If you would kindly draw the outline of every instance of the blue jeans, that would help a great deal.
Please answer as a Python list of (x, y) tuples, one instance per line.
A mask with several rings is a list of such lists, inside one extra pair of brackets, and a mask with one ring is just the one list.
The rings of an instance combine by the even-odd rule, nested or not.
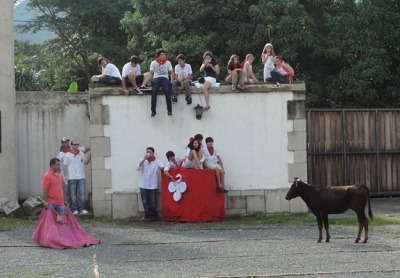
[(64, 196), (67, 201), (68, 205), (68, 206), (72, 211), (72, 207), (71, 192), (71, 186), (69, 182), (68, 182), (65, 184), (63, 180), (64, 186), (64, 191), (63, 189), (64, 193)]
[(71, 194), (71, 202), (72, 200), (71, 208), (72, 212), (76, 211), (81, 212), (85, 209), (85, 179), (81, 179), (75, 180), (77, 179), (70, 179), (72, 180), (68, 180), (68, 186), (70, 186)]
[(151, 106), (151, 110), (152, 112), (156, 112), (157, 100), (157, 95), (160, 87), (162, 87), (165, 94), (165, 96), (167, 107), (168, 112), (172, 112), (171, 94), (170, 89), (170, 82), (168, 78), (163, 77), (159, 77), (152, 80), (152, 89)]
[(143, 206), (145, 211), (146, 219), (153, 220), (157, 220), (157, 189), (148, 189), (140, 188), (140, 190)]
[(50, 203), (48, 203), (48, 206), (54, 209), (60, 216), (64, 215), (65, 211), (66, 207), (65, 209), (65, 205), (57, 205)]
[(271, 81), (276, 82), (288, 82), (288, 78), (280, 73), (275, 69), (270, 72), (271, 77), (266, 78), (266, 81), (271, 82)]
[(117, 85), (121, 84), (122, 80), (117, 77), (111, 76), (107, 76), (105, 77), (99, 78), (98, 84), (99, 83), (111, 85)]

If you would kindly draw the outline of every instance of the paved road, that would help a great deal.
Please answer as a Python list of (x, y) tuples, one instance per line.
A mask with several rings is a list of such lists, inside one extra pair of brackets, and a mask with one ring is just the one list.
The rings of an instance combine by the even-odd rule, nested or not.
[[(31, 241), (34, 225), (7, 232), (0, 232), (0, 277), (160, 277), (317, 277), (400, 277), (400, 226), (370, 226), (370, 241), (366, 244), (353, 244), (357, 227), (351, 226), (347, 227), (335, 226), (331, 228), (331, 243), (316, 244), (317, 229), (313, 226), (294, 227), (290, 225), (279, 227), (254, 226), (231, 229), (220, 226), (216, 229), (203, 225), (176, 223), (151, 223), (135, 222), (127, 225), (117, 225), (106, 223), (91, 225), (83, 224), (86, 231), (102, 239), (103, 243), (99, 245), (75, 250), (56, 250), (38, 247)], [(400, 218), (399, 198), (391, 199), (372, 199), (372, 208), (375, 215), (387, 215)]]

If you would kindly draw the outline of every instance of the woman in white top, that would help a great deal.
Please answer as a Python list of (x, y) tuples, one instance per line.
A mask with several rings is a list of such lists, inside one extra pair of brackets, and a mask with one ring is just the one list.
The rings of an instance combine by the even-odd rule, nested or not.
[(203, 151), (201, 150), (201, 146), (200, 141), (191, 137), (190, 142), (187, 146), (185, 150), (185, 160), (182, 166), (184, 168), (188, 168), (203, 169), (203, 167), (201, 161), (203, 157)]
[(264, 47), (261, 57), (262, 58), (262, 62), (264, 65), (264, 82), (266, 82), (266, 80), (269, 76), (270, 78), (270, 72), (275, 68), (274, 61), (275, 53), (273, 49), (273, 45), (269, 43), (267, 43)]
[(246, 57), (243, 68), (244, 80), (245, 83), (249, 83), (252, 84), (257, 83), (259, 82), (257, 78), (255, 76), (252, 69), (252, 64), (254, 60), (254, 56), (251, 54), (247, 54)]

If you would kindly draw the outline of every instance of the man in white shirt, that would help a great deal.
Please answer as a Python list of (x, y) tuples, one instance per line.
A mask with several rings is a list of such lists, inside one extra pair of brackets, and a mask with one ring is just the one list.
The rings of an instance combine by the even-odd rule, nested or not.
[(151, 73), (145, 73), (144, 76), (141, 72), (141, 70), (138, 57), (134, 55), (130, 58), (130, 62), (126, 63), (123, 68), (122, 73), (122, 83), (123, 89), (126, 95), (129, 95), (129, 92), (128, 87), (133, 87), (133, 90), (136, 94), (141, 95), (143, 94), (140, 89), (139, 86), (141, 86), (146, 76), (150, 74)]
[[(79, 143), (75, 140), (71, 140), (71, 150), (65, 154), (63, 162), (64, 172), (64, 179), (68, 180), (68, 185), (71, 191), (71, 209), (73, 212), (73, 214), (87, 214), (88, 212), (85, 208), (85, 177), (84, 164), (88, 164), (90, 162), (90, 158), (87, 159), (84, 152), (79, 149)], [(90, 147), (85, 148), (90, 150)]]
[(172, 116), (172, 108), (170, 87), (171, 83), (168, 77), (169, 74), (171, 78), (171, 82), (173, 82), (174, 78), (173, 68), (171, 62), (166, 59), (166, 53), (164, 49), (159, 49), (156, 53), (157, 58), (151, 62), (150, 68), (150, 72), (153, 77), (152, 89), (151, 106), (151, 117), (154, 117), (156, 115), (157, 95), (161, 86), (165, 94), (166, 101), (167, 107), (167, 112), (168, 116)]
[(139, 185), (143, 206), (145, 211), (146, 219), (152, 221), (157, 221), (157, 190), (159, 182), (159, 178), (161, 174), (161, 170), (164, 166), (162, 162), (154, 156), (154, 148), (149, 147), (146, 149), (146, 153), (144, 157), (139, 163), (136, 168), (137, 170), (141, 172)]
[(190, 64), (185, 63), (185, 57), (183, 54), (179, 54), (176, 59), (178, 63), (175, 67), (175, 77), (172, 83), (172, 103), (176, 103), (177, 102), (178, 92), (178, 84), (181, 88), (181, 89), (185, 88), (185, 101), (186, 99), (188, 105), (192, 103), (190, 88), (190, 87), (192, 80), (192, 69)]
[(104, 84), (113, 85), (117, 85), (121, 84), (122, 77), (118, 69), (114, 64), (110, 63), (109, 62), (106, 58), (102, 57), (101, 56), (98, 60), (98, 64), (101, 68), (102, 70), (102, 74), (100, 75), (95, 75), (92, 77), (92, 81)]

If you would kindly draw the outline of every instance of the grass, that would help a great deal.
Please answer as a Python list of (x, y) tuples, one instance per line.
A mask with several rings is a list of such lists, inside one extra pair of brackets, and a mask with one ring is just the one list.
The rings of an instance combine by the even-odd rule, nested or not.
[[(304, 213), (298, 214), (275, 214), (269, 215), (255, 214), (236, 216), (229, 216), (223, 221), (192, 223), (156, 222), (146, 222), (135, 219), (120, 219), (98, 218), (94, 219), (86, 218), (78, 219), (81, 225), (109, 225), (128, 226), (130, 231), (146, 231), (150, 230), (175, 229), (193, 230), (200, 229), (241, 229), (264, 228), (274, 228), (287, 226), (290, 227), (296, 226), (307, 227), (311, 227), (316, 225), (316, 220), (313, 215)], [(25, 227), (30, 226), (35, 227), (36, 221), (26, 217), (4, 217), (0, 216), (0, 232), (5, 231), (12, 230), (19, 227)], [(383, 216), (375, 216), (373, 221), (370, 220), (370, 226), (400, 225), (400, 218), (396, 218)], [(340, 218), (330, 219), (328, 224), (342, 226), (358, 225), (356, 216)]]

